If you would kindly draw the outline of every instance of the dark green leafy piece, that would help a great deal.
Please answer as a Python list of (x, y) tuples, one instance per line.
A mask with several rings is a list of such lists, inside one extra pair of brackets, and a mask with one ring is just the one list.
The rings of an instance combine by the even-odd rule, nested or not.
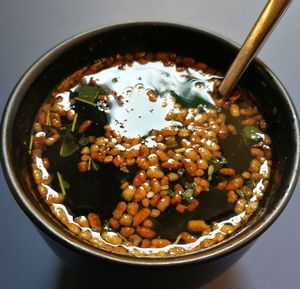
[(264, 140), (264, 136), (263, 132), (260, 131), (260, 129), (254, 126), (245, 126), (242, 131), (242, 136), (245, 143), (245, 144), (249, 145), (254, 144), (260, 142)]
[(246, 197), (245, 196), (244, 193), (242, 189), (236, 189), (235, 192), (242, 198)]
[(95, 86), (89, 85), (84, 84), (77, 87), (76, 91), (77, 93), (77, 98), (88, 101), (89, 102), (94, 103), (98, 96), (100, 91), (100, 87), (99, 86)]
[(171, 197), (175, 197), (176, 193), (171, 189), (168, 190), (168, 195)]
[(63, 136), (62, 142), (60, 150), (60, 156), (63, 157), (68, 157), (70, 156), (77, 151), (80, 147), (78, 144), (76, 139), (70, 130), (71, 129), (67, 129)]
[(104, 95), (110, 93), (110, 90), (105, 86), (103, 85), (99, 86), (101, 85), (82, 84), (77, 87), (75, 91), (77, 100), (80, 100), (88, 104), (94, 104), (95, 106), (95, 103), (94, 103), (97, 98), (98, 95)]
[(219, 159), (214, 157), (212, 158), (208, 161), (210, 167), (211, 166), (212, 166), (214, 170), (212, 171), (215, 172), (222, 168), (227, 162), (225, 158), (224, 157)]
[(58, 171), (57, 170), (57, 175), (59, 183), (62, 193), (63, 194), (65, 195), (66, 193), (66, 189), (67, 191), (70, 187), (70, 185), (67, 181), (66, 182), (63, 178), (60, 172)]
[(246, 185), (251, 189), (253, 190), (256, 186), (256, 185), (255, 181), (250, 179), (251, 180), (247, 180), (246, 183)]
[(84, 137), (81, 137), (78, 142), (80, 146), (83, 146), (81, 147), (88, 145), (89, 143), (89, 142), (88, 138)]
[(214, 173), (215, 169), (213, 165), (209, 165), (208, 170), (208, 181), (211, 181), (213, 173)]
[(194, 190), (190, 188), (189, 188), (183, 192), (182, 195), (183, 200), (189, 204), (192, 201), (193, 197)]

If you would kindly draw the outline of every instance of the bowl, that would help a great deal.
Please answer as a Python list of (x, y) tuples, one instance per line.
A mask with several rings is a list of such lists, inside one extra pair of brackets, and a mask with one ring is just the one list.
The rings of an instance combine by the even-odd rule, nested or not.
[(286, 206), (295, 188), (299, 172), (299, 120), (293, 103), (286, 90), (271, 70), (258, 59), (254, 59), (241, 78), (240, 84), (250, 91), (269, 126), (268, 133), (274, 142), (271, 181), (260, 207), (252, 218), (232, 235), (220, 243), (204, 250), (173, 257), (137, 257), (119, 254), (100, 249), (80, 239), (55, 220), (42, 200), (38, 196), (32, 176), (26, 145), (34, 118), (44, 99), (57, 84), (70, 74), (96, 59), (118, 53), (133, 52), (137, 50), (160, 51), (169, 51), (194, 57), (206, 63), (211, 67), (226, 72), (240, 47), (224, 37), (206, 30), (173, 23), (153, 22), (136, 22), (102, 27), (76, 35), (53, 48), (35, 62), (21, 78), (9, 98), (1, 123), (1, 161), (6, 180), (11, 192), (19, 205), (35, 225), (51, 248), (68, 264), (98, 268), (104, 264), (112, 264), (112, 266), (161, 267), (210, 264), (227, 259), (235, 260), (239, 256), (278, 218)]

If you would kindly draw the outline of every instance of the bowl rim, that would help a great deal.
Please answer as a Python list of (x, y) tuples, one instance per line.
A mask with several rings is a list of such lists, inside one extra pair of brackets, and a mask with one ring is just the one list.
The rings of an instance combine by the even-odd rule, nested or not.
[[(225, 245), (221, 243), (206, 250), (200, 251), (168, 258), (146, 257), (136, 257), (128, 255), (123, 255), (107, 251), (82, 241), (68, 232), (64, 232), (55, 224), (50, 222), (45, 215), (34, 205), (29, 197), (24, 193), (22, 188), (15, 173), (9, 169), (13, 167), (13, 161), (11, 156), (9, 155), (10, 145), (9, 141), (11, 124), (10, 123), (11, 116), (17, 111), (16, 103), (20, 102), (28, 88), (36, 77), (55, 59), (59, 57), (64, 51), (81, 43), (88, 39), (93, 37), (100, 33), (120, 28), (130, 27), (142, 25), (162, 26), (170, 26), (208, 34), (225, 42), (234, 48), (239, 49), (240, 45), (218, 33), (209, 30), (205, 28), (193, 26), (189, 24), (183, 24), (171, 22), (157, 21), (137, 21), (112, 24), (93, 28), (79, 33), (66, 39), (50, 49), (34, 62), (20, 78), (7, 101), (2, 117), (1, 124), (1, 159), (2, 169), (7, 183), (10, 190), (18, 204), (36, 226), (49, 237), (65, 247), (77, 252), (82, 253), (98, 258), (102, 258), (114, 262), (133, 265), (143, 265), (152, 266), (188, 264), (188, 263), (210, 261), (229, 254), (245, 246), (255, 239), (272, 225), (287, 205), (295, 189), (297, 182), (300, 169), (300, 146), (298, 141), (295, 150), (295, 159), (292, 165), (290, 182), (285, 194), (271, 213), (262, 220), (258, 221), (250, 231), (243, 235), (237, 236), (232, 240), (228, 239)], [(299, 119), (295, 106), (286, 89), (280, 81), (270, 69), (261, 61), (255, 57), (256, 64), (269, 75), (279, 88), (281, 93), (292, 113), (294, 120), (294, 129), (296, 138), (300, 139)]]

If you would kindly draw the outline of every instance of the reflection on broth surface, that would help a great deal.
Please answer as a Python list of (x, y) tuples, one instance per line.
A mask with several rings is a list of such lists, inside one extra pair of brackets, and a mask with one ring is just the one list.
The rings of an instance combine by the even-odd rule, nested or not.
[(29, 148), (32, 158), (33, 175), (39, 192), (49, 206), (53, 214), (72, 232), (99, 247), (120, 253), (147, 256), (177, 255), (212, 246), (230, 235), (245, 222), (257, 209), (267, 186), (271, 167), (270, 137), (265, 133), (266, 124), (247, 92), (241, 89), (235, 91), (228, 101), (218, 98), (217, 91), (222, 77), (220, 73), (189, 57), (181, 57), (171, 53), (138, 53), (134, 55), (118, 55), (97, 61), (92, 65), (74, 73), (55, 88), (41, 108), (34, 123)]

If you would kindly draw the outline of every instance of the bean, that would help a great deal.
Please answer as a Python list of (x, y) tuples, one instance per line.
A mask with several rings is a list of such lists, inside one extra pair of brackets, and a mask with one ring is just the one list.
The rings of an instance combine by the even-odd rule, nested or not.
[(176, 169), (181, 167), (181, 163), (179, 161), (172, 159), (174, 158), (169, 158), (167, 161), (163, 162), (161, 166), (166, 169)]
[(187, 232), (182, 232), (180, 235), (184, 242), (187, 243), (192, 243), (196, 241), (197, 239), (197, 238)]
[(238, 117), (240, 116), (240, 112), (239, 107), (237, 104), (231, 104), (230, 109), (229, 107), (231, 115), (234, 117)]
[(244, 199), (239, 199), (236, 204), (234, 210), (236, 214), (240, 214), (244, 211), (246, 203), (246, 200)]
[(204, 147), (200, 147), (198, 151), (200, 154), (201, 158), (207, 161), (211, 159), (212, 158), (212, 154), (208, 149)]
[(169, 207), (170, 203), (170, 197), (167, 195), (161, 198), (156, 206), (158, 210), (161, 210), (159, 211), (163, 212)]
[(222, 174), (228, 176), (232, 176), (236, 175), (236, 171), (234, 169), (230, 168), (222, 168), (218, 171)]
[[(132, 237), (133, 234), (135, 230), (133, 227), (121, 227), (120, 232), (121, 235), (127, 239), (131, 237)], [(133, 240), (129, 240), (133, 243), (135, 243), (131, 241)], [(131, 238), (131, 239), (135, 239), (133, 238), (135, 237)]]
[(74, 221), (80, 225), (82, 227), (90, 227), (90, 224), (88, 220), (85, 216), (77, 216), (79, 217), (75, 217), (74, 220)]
[(138, 234), (132, 234), (129, 238), (129, 239), (133, 244), (135, 246), (139, 246), (142, 241), (141, 235), (140, 237)]
[(239, 177), (237, 177), (233, 178), (231, 181), (230, 180), (226, 186), (226, 190), (233, 190), (241, 188), (244, 182), (243, 178)]
[(60, 137), (60, 135), (58, 134), (53, 134), (52, 136), (45, 138), (45, 141), (44, 141), (47, 146), (51, 146), (55, 143), (57, 142)]
[(168, 156), (164, 151), (160, 150), (156, 150), (155, 152), (159, 159), (163, 162), (168, 160), (169, 158)]
[(171, 183), (172, 182), (177, 181), (179, 179), (179, 175), (175, 173), (172, 173), (172, 172), (168, 174), (168, 177)]
[(88, 220), (90, 224), (94, 230), (100, 232), (102, 227), (100, 218), (97, 214), (93, 213), (89, 213), (87, 217)]
[[(134, 186), (130, 185), (129, 185), (123, 190), (122, 195), (122, 197), (127, 201), (131, 201), (135, 193), (136, 189)], [(124, 183), (126, 184), (127, 183), (128, 185), (128, 182)]]
[(111, 228), (117, 230), (120, 228), (120, 224), (119, 221), (114, 218), (110, 218), (109, 221)]
[(112, 214), (113, 214), (113, 217), (118, 220), (120, 219), (127, 208), (127, 204), (124, 202), (122, 201), (118, 203), (115, 209)]
[(149, 178), (151, 179), (155, 178), (157, 179), (161, 179), (164, 175), (164, 173), (156, 166), (150, 166), (147, 171), (146, 173)]
[[(151, 239), (157, 234), (154, 231), (148, 228), (142, 227), (143, 226), (138, 226), (136, 230), (137, 232), (142, 238), (147, 239)], [(149, 247), (148, 245), (147, 247)]]
[(252, 118), (248, 118), (248, 119), (242, 121), (241, 124), (245, 126), (251, 126), (255, 124), (256, 124), (256, 120)]
[(127, 208), (127, 212), (133, 216), (137, 213), (139, 209), (139, 205), (138, 204), (134, 202), (130, 202), (129, 204), (128, 202)]
[(230, 124), (227, 125), (228, 130), (232, 135), (236, 135), (237, 134), (237, 130), (236, 130), (235, 126), (234, 126)]
[(144, 221), (142, 225), (147, 228), (150, 228), (151, 229), (154, 225), (153, 221), (151, 219), (148, 219), (144, 220)]
[(178, 211), (180, 213), (184, 213), (185, 209), (186, 211), (186, 206), (185, 206), (182, 204), (178, 204), (176, 207), (176, 211)]
[(138, 212), (137, 212), (133, 218), (133, 226), (136, 227), (138, 226), (145, 220), (150, 216), (151, 210), (148, 208), (143, 208)]
[(43, 178), (42, 171), (39, 169), (35, 169), (34, 168), (33, 173), (34, 180), (36, 184), (40, 184), (43, 183)]
[(169, 240), (165, 239), (160, 239), (160, 238), (158, 239), (152, 239), (151, 241), (151, 245), (156, 248), (162, 248), (167, 246), (172, 244), (171, 243)]
[(88, 162), (84, 161), (82, 161), (78, 163), (77, 167), (79, 172), (87, 172), (88, 170)]
[(234, 190), (229, 190), (227, 193), (227, 200), (229, 203), (233, 203), (237, 201), (238, 197), (238, 196), (235, 192)]
[(118, 245), (122, 243), (122, 238), (117, 234), (113, 232), (109, 232), (111, 231), (107, 232), (103, 232), (101, 235), (102, 238), (107, 242), (114, 245)]
[(161, 188), (160, 181), (158, 179), (154, 178), (150, 180), (151, 188), (154, 193), (156, 193), (160, 192)]
[(207, 114), (203, 113), (204, 114), (197, 114), (194, 118), (194, 123), (197, 127), (198, 126), (202, 124), (207, 121)]
[(233, 233), (234, 229), (233, 231), (233, 226), (228, 224), (226, 224), (222, 226), (221, 231), (226, 234), (228, 235)]
[(153, 218), (156, 218), (160, 216), (161, 212), (160, 211), (156, 209), (152, 209), (151, 212), (150, 216)]
[(191, 160), (186, 158), (185, 157), (182, 161), (183, 164), (188, 173), (192, 176), (194, 176), (197, 169), (197, 165)]
[(189, 220), (187, 224), (188, 231), (189, 230), (193, 232), (203, 232), (203, 231), (208, 229), (209, 227), (210, 226), (206, 224), (204, 220)]
[(119, 223), (123, 226), (129, 227), (132, 223), (133, 219), (132, 215), (124, 213), (120, 219), (119, 218)]
[(141, 201), (142, 199), (146, 197), (147, 193), (147, 192), (143, 186), (139, 186), (141, 187), (138, 187), (136, 191), (134, 193), (134, 201), (137, 203)]
[(142, 170), (138, 172), (135, 176), (133, 180), (133, 185), (136, 187), (140, 186), (145, 181), (147, 177), (146, 172), (143, 170)]

